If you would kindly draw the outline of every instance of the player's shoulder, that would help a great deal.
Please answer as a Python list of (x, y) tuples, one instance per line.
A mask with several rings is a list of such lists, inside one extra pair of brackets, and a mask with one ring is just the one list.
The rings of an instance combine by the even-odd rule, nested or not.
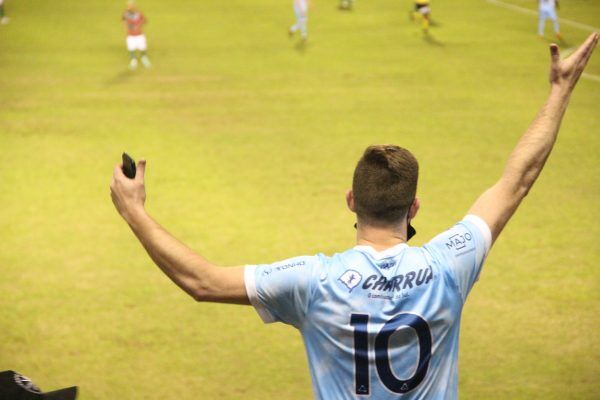
[(320, 265), (321, 261), (319, 255), (303, 255), (299, 256), (296, 256), (277, 261), (267, 266), (275, 272), (290, 270), (296, 269), (309, 268)]
[(490, 227), (478, 216), (470, 214), (466, 216), (461, 220), (457, 222), (451, 227), (441, 232), (423, 246), (424, 248), (439, 247), (448, 250), (452, 250), (456, 251), (460, 250), (476, 241), (479, 241), (488, 248), (491, 246), (492, 239)]
[(471, 267), (480, 266), (487, 255), (492, 245), (492, 241), (491, 230), (482, 219), (474, 215), (468, 215), (448, 229), (439, 234), (422, 246), (428, 257), (432, 265), (438, 265), (441, 269), (448, 270), (453, 270), (459, 267), (470, 269)]

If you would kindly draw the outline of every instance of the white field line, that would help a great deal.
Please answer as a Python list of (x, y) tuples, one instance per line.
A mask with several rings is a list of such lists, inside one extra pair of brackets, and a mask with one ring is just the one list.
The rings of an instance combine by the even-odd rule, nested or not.
[[(487, 0), (488, 3), (515, 11), (531, 15), (538, 15), (537, 11), (522, 7), (499, 0)], [(590, 31), (600, 31), (600, 28), (589, 25), (566, 19), (562, 18), (558, 18), (559, 22), (562, 24), (571, 26), (577, 28)]]
[[(487, 0), (488, 3), (508, 9), (519, 12), (531, 15), (537, 16), (538, 12), (533, 10), (508, 3), (504, 2), (500, 0)], [(558, 18), (559, 22), (563, 24), (568, 25), (585, 30), (592, 31), (600, 31), (600, 28), (561, 18)], [(600, 76), (583, 72), (581, 76), (583, 78), (595, 81), (600, 82)], [(572, 47), (567, 49), (562, 52), (563, 57), (567, 57), (577, 48)]]
[(595, 81), (600, 82), (600, 76), (587, 73), (582, 73), (581, 77), (591, 80)]

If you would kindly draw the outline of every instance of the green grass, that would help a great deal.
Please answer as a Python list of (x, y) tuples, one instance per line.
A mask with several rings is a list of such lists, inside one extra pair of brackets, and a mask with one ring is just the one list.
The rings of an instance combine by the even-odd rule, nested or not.
[[(97, 0), (7, 1), (11, 24), (0, 27), (0, 359), (0, 370), (15, 369), (32, 377), (45, 391), (74, 383), (81, 387), (81, 399), (306, 399), (312, 394), (301, 338), (294, 329), (281, 325), (264, 326), (251, 307), (197, 304), (167, 280), (151, 262), (112, 207), (108, 186), (113, 168), (123, 150), (147, 159), (147, 207), (151, 214), (179, 238), (215, 262), (226, 265), (275, 261), (294, 255), (341, 251), (354, 244), (353, 218), (343, 204), (353, 168), (365, 145), (389, 141), (410, 148), (420, 160), (422, 209), (415, 223), (419, 233), (413, 244), (421, 244), (462, 217), (475, 198), (500, 175), (505, 158), (547, 95), (548, 44), (535, 36), (536, 18), (473, 0), (433, 3), (433, 41), (424, 41), (418, 27), (406, 20), (411, 3), (393, 0), (359, 1), (355, 13), (339, 13), (334, 0), (316, 2), (309, 19), (310, 43), (302, 50), (285, 33), (293, 18), (290, 1), (139, 1), (149, 20), (147, 32), (154, 68), (129, 73), (120, 16), (124, 4)], [(600, 82), (582, 79), (571, 101), (555, 151), (535, 188), (497, 243), (463, 313), (460, 361), (460, 392), (463, 399), (593, 399), (600, 393), (600, 304), (598, 180)], [(598, 26), (600, 3), (575, 0), (564, 3), (560, 16)], [(580, 42), (589, 32), (563, 25), (568, 48)], [(596, 53), (586, 72), (600, 76), (600, 58)]]

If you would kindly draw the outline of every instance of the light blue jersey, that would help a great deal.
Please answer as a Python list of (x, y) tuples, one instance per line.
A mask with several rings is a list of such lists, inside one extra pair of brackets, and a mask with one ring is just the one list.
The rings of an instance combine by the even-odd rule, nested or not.
[(300, 329), (305, 344), (314, 391), (317, 399), (455, 399), (459, 396), (457, 368), (460, 319), (464, 301), (477, 278), (486, 255), (491, 245), (491, 235), (488, 226), (478, 217), (470, 215), (420, 248), (400, 244), (379, 253), (369, 246), (358, 246), (330, 257), (323, 255), (297, 257), (269, 265), (246, 266), (245, 285), (251, 302), (264, 322), (283, 322)]

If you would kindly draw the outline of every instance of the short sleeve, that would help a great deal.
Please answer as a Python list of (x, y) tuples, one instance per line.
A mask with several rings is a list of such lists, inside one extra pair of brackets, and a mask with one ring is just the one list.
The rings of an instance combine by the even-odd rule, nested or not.
[(459, 290), (464, 303), (469, 292), (479, 276), (484, 261), (490, 249), (492, 242), (490, 227), (479, 217), (474, 215), (467, 215), (464, 219), (448, 230), (438, 235), (423, 247), (443, 260), (442, 265), (446, 265)]
[(282, 322), (300, 328), (306, 315), (310, 299), (313, 278), (321, 264), (317, 256), (303, 256), (285, 260), (271, 264), (253, 265), (246, 266), (244, 275), (246, 290), (250, 301), (261, 318), (265, 323)]

